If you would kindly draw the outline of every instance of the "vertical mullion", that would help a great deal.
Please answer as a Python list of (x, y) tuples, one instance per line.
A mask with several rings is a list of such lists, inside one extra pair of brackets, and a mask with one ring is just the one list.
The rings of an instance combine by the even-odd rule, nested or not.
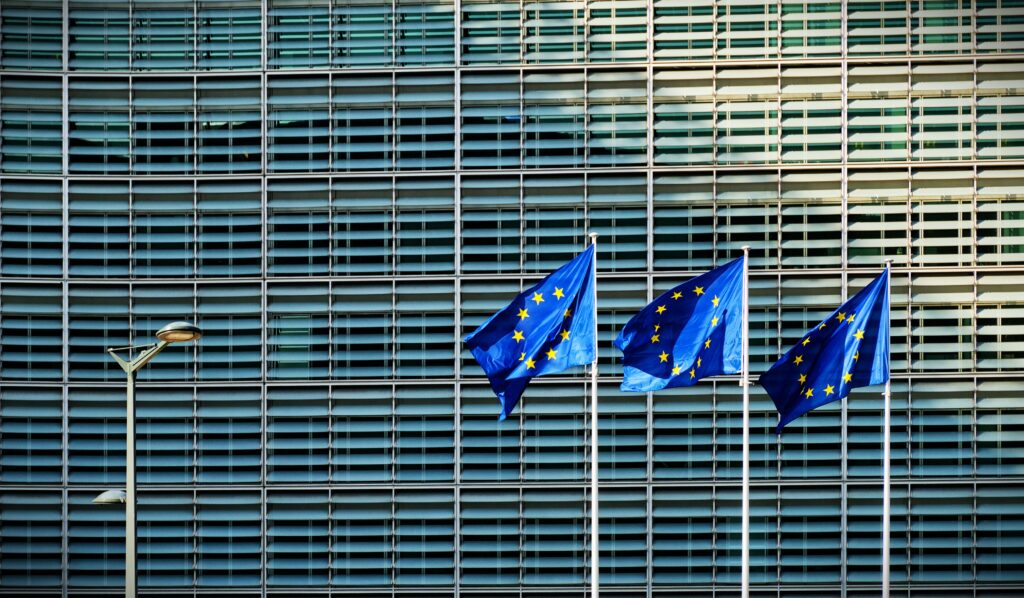
[[(192, 11), (192, 49), (193, 53), (192, 58), (192, 67), (193, 71), (198, 70), (199, 48), (198, 50), (199, 30), (199, 4), (200, 0), (193, 0)], [(195, 83), (193, 83), (193, 91), (195, 94)], [(193, 153), (195, 153), (195, 146), (193, 146)]]

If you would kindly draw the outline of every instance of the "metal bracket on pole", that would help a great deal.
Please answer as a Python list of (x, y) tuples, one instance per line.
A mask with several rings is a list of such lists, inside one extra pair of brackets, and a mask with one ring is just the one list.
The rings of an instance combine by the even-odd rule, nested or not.
[(116, 354), (116, 351), (123, 350), (130, 350), (138, 347), (107, 348), (107, 351), (126, 373), (130, 374), (146, 365), (160, 352), (170, 343), (166, 341), (160, 341), (152, 345), (142, 345), (147, 348), (135, 358), (129, 361), (125, 360)]

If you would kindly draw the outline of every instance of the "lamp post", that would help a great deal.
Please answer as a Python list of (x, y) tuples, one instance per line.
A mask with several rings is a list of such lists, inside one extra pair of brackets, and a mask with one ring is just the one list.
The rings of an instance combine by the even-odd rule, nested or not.
[[(201, 330), (193, 324), (179, 321), (170, 323), (159, 330), (156, 334), (158, 342), (152, 345), (134, 346), (108, 349), (107, 351), (122, 368), (127, 376), (126, 465), (126, 491), (108, 490), (97, 496), (92, 502), (99, 504), (125, 504), (125, 551), (125, 598), (135, 598), (137, 591), (136, 568), (136, 507), (135, 408), (134, 391), (137, 371), (146, 365), (170, 343), (196, 341), (202, 336)], [(135, 359), (130, 359), (131, 351), (137, 348), (145, 348)], [(128, 351), (129, 361), (117, 356), (117, 351)]]

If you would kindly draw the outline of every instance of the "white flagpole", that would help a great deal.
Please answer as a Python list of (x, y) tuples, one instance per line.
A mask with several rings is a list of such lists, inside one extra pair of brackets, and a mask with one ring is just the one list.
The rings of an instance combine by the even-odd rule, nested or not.
[[(883, 465), (883, 498), (882, 521), (882, 564), (881, 579), (882, 589), (881, 594), (882, 598), (889, 598), (890, 592), (890, 523), (891, 501), (890, 487), (891, 481), (890, 461), (891, 411), (891, 393), (889, 376), (887, 377), (884, 388), (883, 431)], [(891, 302), (891, 260), (886, 260), (887, 285), (886, 296)], [(887, 366), (890, 359), (891, 350), (886, 354)]]
[(748, 322), (749, 300), (748, 275), (749, 269), (749, 246), (743, 246), (744, 262), (742, 287), (741, 364), (741, 373), (740, 384), (742, 388), (742, 485), (741, 528), (741, 598), (749, 598), (750, 575), (749, 573), (750, 561), (750, 446), (749, 363), (749, 339)]
[(599, 466), (598, 455), (598, 393), (597, 308), (596, 279), (597, 241), (598, 233), (593, 232), (589, 234), (594, 251), (593, 312), (594, 329), (593, 333), (595, 348), (594, 359), (591, 369), (591, 517), (591, 598), (599, 598), (599, 544), (598, 479)]

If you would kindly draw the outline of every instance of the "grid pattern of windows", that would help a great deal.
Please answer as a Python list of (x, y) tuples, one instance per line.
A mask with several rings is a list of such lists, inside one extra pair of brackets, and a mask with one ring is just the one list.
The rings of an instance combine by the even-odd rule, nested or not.
[[(169, 320), (194, 320), (205, 332), (197, 346), (170, 348), (140, 372), (137, 413), (139, 580), (143, 595), (206, 597), (303, 595), (540, 597), (584, 595), (589, 578), (589, 378), (581, 368), (532, 382), (518, 413), (498, 423), (495, 396), (460, 340), (513, 295), (584, 248), (588, 231), (598, 231), (602, 593), (616, 598), (738, 594), (740, 563), (741, 392), (732, 377), (647, 395), (621, 394), (613, 337), (649, 298), (750, 248), (750, 350), (754, 376), (892, 259), (893, 474), (892, 577), (898, 596), (1017, 596), (1024, 588), (1024, 342), (1024, 20), (1011, 0), (819, 1), (815, 0), (303, 1), (11, 0), (0, 5), (0, 597), (109, 595), (123, 582), (124, 511), (90, 504), (97, 492), (125, 483), (123, 373), (103, 350), (149, 340)], [(755, 596), (877, 596), (881, 521), (881, 397), (874, 387), (809, 414), (776, 436), (771, 402), (757, 386), (752, 393), (751, 575)]]

